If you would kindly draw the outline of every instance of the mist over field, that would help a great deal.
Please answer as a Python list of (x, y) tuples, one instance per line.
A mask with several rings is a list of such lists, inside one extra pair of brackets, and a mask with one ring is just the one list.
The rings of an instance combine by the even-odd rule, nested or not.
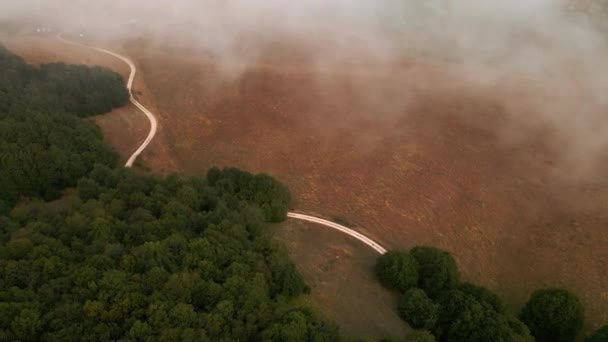
[[(525, 93), (538, 92), (537, 96), (502, 99), (502, 110), (512, 119), (499, 128), (506, 142), (520, 141), (523, 130), (540, 127), (546, 128), (555, 138), (560, 150), (558, 164), (563, 166), (561, 173), (569, 175), (586, 175), (595, 171), (597, 162), (603, 159), (608, 145), (608, 97), (604, 95), (608, 88), (605, 35), (593, 25), (589, 15), (571, 10), (574, 2), (551, 0), (464, 0), (454, 1), (360, 0), (308, 1), (254, 0), (100, 1), (6, 1), (0, 4), (0, 20), (27, 23), (19, 28), (27, 31), (38, 25), (50, 26), (56, 30), (84, 32), (99, 39), (116, 39), (127, 41), (144, 37), (151, 49), (161, 46), (188, 47), (206, 51), (223, 65), (228, 77), (235, 79), (251, 64), (256, 63), (269, 45), (277, 41), (289, 42), (290, 46), (303, 45), (309, 58), (307, 62), (320, 68), (381, 66), (376, 72), (389, 75), (401, 66), (404, 58), (414, 57), (429, 63), (453, 64), (460, 68), (466, 68), (468, 81), (487, 87), (509, 87)], [(405, 93), (394, 103), (378, 90), (380, 86), (374, 82), (360, 82), (356, 85), (379, 106), (397, 107), (412, 99)], [(588, 7), (591, 12), (602, 10), (598, 5)]]

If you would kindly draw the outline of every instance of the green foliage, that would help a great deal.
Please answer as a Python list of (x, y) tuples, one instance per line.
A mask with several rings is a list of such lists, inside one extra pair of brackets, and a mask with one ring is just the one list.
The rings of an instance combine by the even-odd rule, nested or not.
[[(234, 169), (220, 173), (220, 180), (211, 185), (204, 179), (173, 176), (161, 179), (139, 175), (128, 169), (112, 169), (98, 164), (87, 177), (80, 179), (75, 197), (63, 208), (35, 202), (17, 207), (8, 215), (0, 216), (2, 245), (0, 253), (0, 337), (5, 340), (117, 340), (125, 338), (171, 340), (272, 340), (335, 341), (338, 335), (335, 327), (324, 322), (311, 311), (303, 308), (292, 311), (291, 299), (308, 290), (301, 276), (287, 257), (285, 250), (271, 241), (266, 232), (266, 222), (277, 217), (266, 217), (255, 198), (271, 198), (285, 187), (266, 176), (259, 177)], [(254, 187), (261, 178), (267, 187)]]
[(525, 325), (514, 317), (505, 313), (497, 312), (491, 304), (486, 302), (477, 300), (474, 296), (461, 290), (452, 290), (445, 293), (440, 297), (439, 302), (440, 306), (438, 323), (434, 334), (450, 341), (482, 341), (491, 340), (514, 341), (532, 341), (529, 331)]
[(282, 316), (276, 323), (272, 324), (269, 328), (262, 332), (262, 340), (267, 341), (288, 342), (293, 341), (328, 342), (339, 341), (339, 335), (336, 327), (326, 323), (319, 319), (311, 310), (302, 308), (289, 311)]
[(522, 311), (521, 316), (522, 321), (527, 324), (533, 336), (539, 341), (554, 341), (561, 342), (574, 341), (582, 328), (583, 324), (583, 308), (581, 302), (575, 295), (568, 291), (563, 289), (542, 289), (534, 292)]
[(498, 313), (485, 303), (476, 302), (466, 310), (461, 313), (455, 321), (451, 324), (447, 334), (447, 340), (452, 341), (528, 341), (534, 341), (527, 330), (522, 324), (518, 324), (515, 318)]
[(15, 204), (21, 196), (37, 197), (47, 200), (58, 198), (62, 188), (75, 185), (77, 179), (88, 173), (96, 163), (112, 166), (118, 161), (115, 152), (103, 142), (101, 133), (95, 125), (79, 118), (103, 113), (128, 102), (128, 93), (120, 76), (107, 69), (59, 64), (42, 65), (38, 68), (28, 65), (21, 59), (0, 46), (0, 208), (0, 212), (4, 212)]
[(439, 305), (435, 304), (421, 289), (413, 288), (405, 292), (399, 301), (398, 310), (401, 317), (414, 329), (433, 329), (438, 319), (438, 311)]
[(389, 288), (398, 290), (402, 293), (413, 287), (415, 287), (418, 281), (418, 275), (417, 264), (410, 254), (404, 251), (388, 251), (388, 252), (380, 256), (377, 260), (375, 267), (375, 272), (382, 285)]
[(418, 286), (426, 292), (430, 298), (436, 299), (444, 292), (454, 288), (459, 285), (460, 275), (456, 263), (452, 256), (447, 252), (433, 247), (419, 246), (414, 248), (409, 252), (417, 264), (419, 277)]
[(459, 290), (474, 297), (474, 298), (480, 302), (489, 304), (496, 312), (501, 313), (505, 313), (506, 309), (505, 305), (499, 297), (495, 294), (489, 290), (484, 287), (466, 282), (459, 285)]
[(265, 174), (252, 175), (234, 168), (227, 168), (220, 170), (217, 168), (211, 168), (206, 176), (209, 183), (222, 189), (227, 193), (233, 194), (241, 198), (251, 202), (261, 209), (264, 216), (269, 222), (279, 222), (285, 220), (291, 200), (291, 196), (289, 190), (284, 185)]
[(405, 337), (404, 342), (435, 342), (436, 340), (435, 338), (429, 331), (425, 330), (416, 330)]
[(590, 336), (584, 341), (588, 342), (608, 342), (608, 324), (607, 324), (597, 330)]

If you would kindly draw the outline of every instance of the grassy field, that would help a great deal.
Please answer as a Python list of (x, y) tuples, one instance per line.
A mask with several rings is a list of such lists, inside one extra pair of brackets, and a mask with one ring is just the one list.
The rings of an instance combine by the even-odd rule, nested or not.
[(376, 252), (355, 240), (327, 227), (289, 219), (286, 223), (274, 225), (275, 237), (287, 245), (291, 259), (302, 273), (311, 289), (311, 294), (304, 298), (303, 303), (315, 308), (327, 318), (339, 324), (342, 333), (347, 337), (354, 338), (363, 336), (379, 339), (385, 337), (403, 337), (409, 329), (406, 323), (399, 318), (396, 311), (397, 295), (383, 288), (377, 281), (373, 273), (373, 266), (378, 255)]

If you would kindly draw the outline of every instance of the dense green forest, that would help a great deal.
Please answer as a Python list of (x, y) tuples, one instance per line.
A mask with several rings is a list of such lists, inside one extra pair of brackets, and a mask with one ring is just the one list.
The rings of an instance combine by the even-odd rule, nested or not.
[(0, 212), (7, 210), (22, 197), (36, 197), (48, 200), (57, 198), (64, 187), (75, 185), (76, 180), (90, 172), (96, 163), (112, 166), (117, 162), (117, 154), (102, 141), (102, 135), (95, 125), (80, 118), (107, 112), (126, 103), (129, 95), (120, 76), (107, 69), (97, 67), (71, 66), (60, 64), (50, 64), (37, 67), (26, 64), (22, 59), (0, 46)]
[(290, 307), (288, 300), (308, 290), (301, 277), (282, 249), (265, 234), (265, 221), (285, 218), (287, 205), (277, 206), (276, 198), (289, 199), (287, 189), (266, 175), (253, 175), (233, 169), (210, 171), (207, 178), (181, 178), (176, 176), (160, 179), (138, 175), (132, 171), (97, 165), (88, 177), (79, 180), (76, 193), (64, 199), (62, 204), (32, 203), (14, 208), (9, 215), (0, 218), (2, 228), (0, 314), (1, 340), (73, 340), (77, 339), (106, 340), (121, 338), (176, 340), (332, 340), (337, 337), (335, 328), (323, 322), (310, 310)]

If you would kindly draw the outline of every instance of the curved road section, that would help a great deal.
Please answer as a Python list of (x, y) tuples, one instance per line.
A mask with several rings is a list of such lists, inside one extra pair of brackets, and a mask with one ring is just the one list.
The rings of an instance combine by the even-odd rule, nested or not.
[[(137, 70), (135, 64), (128, 58), (114, 52), (104, 49), (90, 46), (67, 40), (58, 33), (57, 38), (65, 43), (88, 48), (107, 54), (119, 59), (127, 64), (130, 68), (130, 74), (126, 86), (129, 92), (131, 102), (146, 115), (150, 122), (151, 126), (150, 131), (146, 139), (127, 161), (125, 167), (130, 168), (139, 155), (143, 152), (153, 139), (157, 130), (157, 121), (154, 115), (146, 108), (135, 99), (132, 93), (132, 87)], [(339, 224), (320, 218), (308, 215), (292, 212), (290, 212), (286, 215), (290, 218), (311, 222), (335, 229), (356, 239), (373, 249), (380, 254), (386, 253), (386, 249), (371, 239), (360, 233), (354, 230)]]
[(362, 242), (370, 247), (376, 251), (380, 254), (386, 253), (386, 249), (371, 239), (360, 233), (354, 230), (344, 226), (327, 220), (312, 216), (308, 215), (290, 212), (286, 215), (290, 218), (298, 219), (319, 224), (335, 229), (344, 233)]
[(128, 90), (130, 98), (130, 102), (132, 103), (145, 114), (150, 122), (150, 130), (145, 140), (129, 158), (125, 165), (126, 168), (130, 168), (138, 157), (147, 147), (153, 139), (157, 131), (157, 121), (154, 115), (134, 98), (132, 91), (133, 84), (137, 70), (135, 65), (131, 60), (126, 57), (105, 49), (89, 46), (64, 39), (59, 33), (56, 37), (63, 42), (74, 45), (89, 48), (112, 56), (126, 63), (130, 69), (130, 74), (126, 86)]

